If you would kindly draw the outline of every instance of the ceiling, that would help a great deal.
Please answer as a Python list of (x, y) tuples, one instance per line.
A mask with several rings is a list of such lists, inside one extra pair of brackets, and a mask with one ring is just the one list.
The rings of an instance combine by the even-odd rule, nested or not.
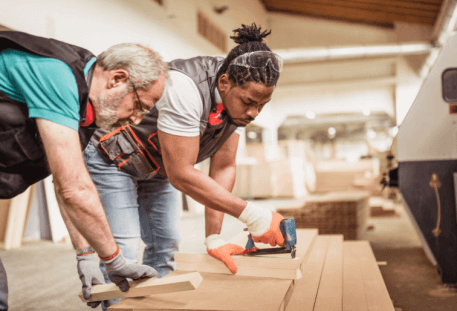
[(395, 22), (402, 22), (434, 26), (442, 4), (445, 0), (261, 0), (267, 11), (272, 12), (292, 13), (302, 16), (307, 16), (332, 19), (360, 23), (371, 24), (380, 26), (393, 28)]

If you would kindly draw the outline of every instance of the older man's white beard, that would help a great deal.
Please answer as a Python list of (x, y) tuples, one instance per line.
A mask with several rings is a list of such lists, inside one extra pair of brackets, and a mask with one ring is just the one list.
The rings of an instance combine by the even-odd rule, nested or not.
[[(115, 123), (118, 122), (118, 118), (117, 113), (118, 108), (125, 96), (128, 92), (127, 88), (120, 96), (112, 97), (105, 96), (99, 95), (98, 98), (98, 109), (96, 109), (96, 125), (101, 128), (109, 131), (113, 129)], [(122, 123), (128, 123), (128, 121), (122, 121)]]

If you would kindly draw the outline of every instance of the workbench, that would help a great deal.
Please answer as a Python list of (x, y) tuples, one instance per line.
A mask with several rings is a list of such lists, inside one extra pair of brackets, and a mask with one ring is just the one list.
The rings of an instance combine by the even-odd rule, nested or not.
[[(343, 241), (343, 235), (318, 235), (317, 230), (297, 229), (298, 245), (300, 249), (301, 262), (300, 269), (302, 277), (294, 280), (269, 277), (248, 276), (200, 272), (204, 279), (196, 290), (174, 293), (161, 294), (138, 298), (127, 298), (108, 308), (109, 311), (187, 310), (214, 310), (237, 311), (246, 310), (253, 311), (292, 311), (296, 310), (331, 311), (335, 310), (348, 311), (395, 311), (371, 248), (367, 241)], [(180, 270), (178, 262), (178, 270), (171, 273), (167, 276), (183, 274), (189, 272)], [(299, 241), (307, 241), (304, 247)]]

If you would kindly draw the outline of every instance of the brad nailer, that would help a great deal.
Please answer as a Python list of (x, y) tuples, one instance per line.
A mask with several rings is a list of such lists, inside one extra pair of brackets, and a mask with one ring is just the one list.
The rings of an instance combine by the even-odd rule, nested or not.
[[(282, 220), (280, 224), (280, 230), (285, 240), (285, 244), (281, 247), (257, 249), (253, 251), (246, 252), (246, 254), (251, 255), (266, 255), (287, 253), (291, 253), (292, 258), (295, 258), (296, 253), (296, 249), (297, 239), (295, 221), (293, 217), (287, 217)], [(245, 249), (247, 251), (253, 248), (256, 248), (251, 234), (249, 234), (247, 243)]]

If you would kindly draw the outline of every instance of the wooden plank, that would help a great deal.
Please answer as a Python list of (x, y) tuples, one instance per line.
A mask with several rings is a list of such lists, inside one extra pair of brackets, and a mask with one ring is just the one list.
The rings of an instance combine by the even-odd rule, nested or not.
[(199, 287), (202, 281), (202, 276), (197, 272), (173, 276), (168, 278), (151, 278), (131, 281), (129, 282), (130, 288), (127, 292), (121, 292), (117, 286), (113, 283), (102, 285), (93, 285), (91, 292), (91, 296), (89, 300), (84, 299), (81, 290), (79, 296), (82, 301), (87, 302), (107, 300), (131, 297), (141, 297), (153, 295), (194, 290)]
[(361, 268), (358, 259), (359, 254), (350, 250), (350, 246), (351, 244), (347, 242), (343, 242), (343, 311), (367, 311), (368, 307), (365, 294), (363, 278)]
[(11, 199), (4, 199), (0, 200), (0, 242), (3, 244), (5, 238), (8, 216), (10, 209)]
[(21, 246), (22, 242), (22, 238), (24, 231), (25, 224), (30, 201), (31, 187), (30, 187), (22, 193), (12, 199), (11, 199), (8, 216), (4, 240), (3, 244), (3, 248), (6, 250), (17, 248)]
[[(264, 268), (258, 268), (254, 266), (243, 266), (240, 262), (235, 259), (237, 266), (237, 275), (256, 277), (266, 277), (291, 280), (298, 279), (302, 277), (301, 273), (299, 269), (292, 270), (280, 269), (281, 265), (277, 265), (278, 269)], [(177, 262), (177, 270), (186, 271), (195, 271), (211, 273), (231, 275), (232, 274), (222, 262), (213, 258), (206, 254), (201, 254), (207, 259), (200, 262), (185, 262), (179, 261), (175, 255), (175, 259)], [(184, 254), (187, 255), (194, 255), (192, 254)]]
[(295, 286), (294, 291), (287, 305), (286, 310), (291, 311), (299, 310), (302, 311), (312, 311), (313, 309), (321, 278), (322, 270), (324, 265), (328, 247), (330, 240), (330, 236), (320, 235), (317, 238), (311, 251), (307, 261), (303, 263), (301, 269), (303, 277), (301, 280), (295, 282)]
[(314, 308), (313, 311), (342, 311), (343, 273), (343, 247), (342, 249), (343, 241), (343, 235), (334, 235), (336, 236), (331, 236), (325, 260), (325, 262)]
[[(297, 231), (297, 251), (296, 258), (291, 258), (291, 254), (280, 254), (256, 256), (231, 256), (237, 265), (237, 275), (268, 277), (287, 279), (301, 279), (300, 265), (309, 252), (317, 236), (318, 231), (314, 229), (309, 230), (302, 229)], [(202, 254), (176, 253), (175, 258), (178, 270), (189, 271), (194, 271), (225, 274), (232, 274), (221, 261), (214, 258), (207, 254)], [(247, 239), (247, 233), (243, 232), (229, 242), (245, 247)], [(272, 246), (261, 244), (256, 244), (260, 248), (266, 248)]]
[(358, 263), (361, 269), (368, 308), (369, 311), (394, 311), (393, 305), (385, 284), (375, 258), (370, 245), (368, 241), (351, 241), (344, 243), (348, 243), (349, 251), (353, 253), (357, 254)]
[[(154, 295), (147, 297), (141, 297), (133, 299), (125, 299), (108, 308), (109, 311), (119, 311), (182, 310), (203, 311), (213, 310), (236, 311), (248, 310), (251, 311), (279, 311), (283, 303), (283, 301), (292, 283), (290, 280), (232, 275), (228, 275), (211, 273), (201, 273), (203, 277), (202, 283), (196, 290), (183, 292)], [(184, 273), (183, 271), (174, 271), (168, 275), (174, 276)]]

